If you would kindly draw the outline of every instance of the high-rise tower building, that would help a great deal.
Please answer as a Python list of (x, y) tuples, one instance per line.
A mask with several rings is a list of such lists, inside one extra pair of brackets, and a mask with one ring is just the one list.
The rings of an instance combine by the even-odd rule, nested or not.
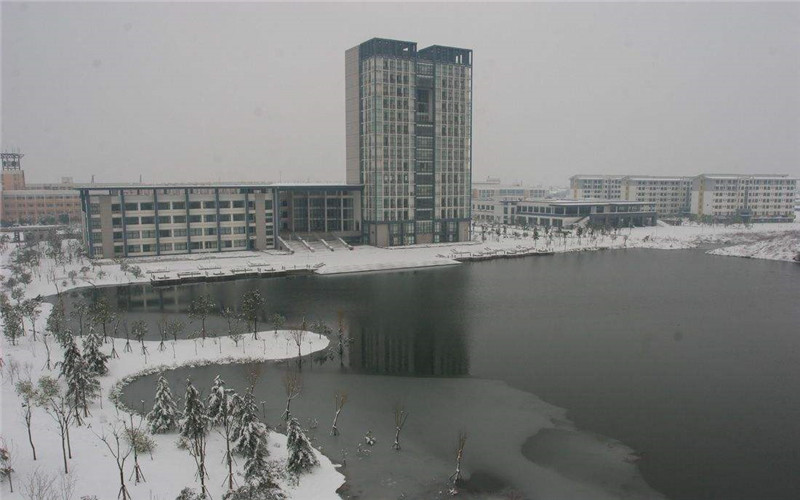
[(391, 246), (469, 240), (471, 211), (472, 87), (472, 50), (434, 45), (417, 51), (417, 43), (374, 38), (346, 51), (346, 155), (348, 184), (363, 184), (363, 233), (365, 242), (376, 246)]

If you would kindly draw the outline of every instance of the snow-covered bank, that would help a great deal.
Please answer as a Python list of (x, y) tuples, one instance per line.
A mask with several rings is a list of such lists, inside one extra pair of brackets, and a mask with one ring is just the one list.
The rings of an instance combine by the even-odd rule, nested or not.
[(794, 230), (776, 234), (765, 234), (749, 235), (748, 242), (716, 249), (707, 253), (714, 255), (740, 257), (773, 260), (788, 261), (793, 261), (796, 256), (800, 255), (800, 230)]
[[(788, 233), (796, 235), (800, 232), (800, 223), (787, 223), (717, 226), (686, 223), (680, 226), (661, 226), (623, 229), (606, 234), (596, 233), (571, 234), (566, 237), (538, 230), (535, 239), (533, 231), (510, 227), (500, 230), (501, 234), (476, 227), (473, 241), (469, 242), (385, 249), (361, 245), (348, 250), (287, 253), (274, 251), (203, 254), (127, 259), (126, 263), (138, 269), (134, 271), (111, 260), (79, 261), (57, 265), (50, 259), (43, 259), (33, 281), (26, 289), (27, 296), (56, 294), (57, 288), (63, 291), (82, 287), (119, 285), (150, 282), (152, 276), (176, 276), (185, 273), (212, 277), (234, 275), (241, 272), (269, 269), (276, 271), (307, 270), (322, 274), (335, 274), (387, 270), (394, 270), (456, 264), (454, 258), (460, 255), (478, 255), (532, 249), (558, 253), (623, 248), (684, 249), (707, 245), (735, 245), (755, 242)], [(754, 258), (780, 258), (776, 252), (753, 252), (747, 255)], [(722, 255), (734, 255), (736, 251), (732, 253), (714, 252)]]
[[(116, 499), (119, 488), (118, 473), (114, 460), (98, 436), (105, 434), (115, 423), (140, 421), (114, 405), (112, 396), (120, 383), (142, 372), (206, 363), (225, 363), (285, 359), (297, 355), (297, 348), (288, 331), (261, 331), (257, 340), (246, 334), (238, 345), (228, 337), (187, 340), (167, 341), (161, 350), (157, 341), (132, 342), (130, 352), (119, 339), (102, 347), (109, 356), (113, 347), (120, 357), (109, 360), (109, 373), (100, 377), (101, 395), (90, 407), (91, 414), (80, 427), (70, 428), (72, 458), (69, 462), (70, 473), (64, 477), (59, 433), (56, 423), (40, 408), (33, 409), (32, 426), (38, 461), (34, 461), (27, 437), (20, 398), (13, 387), (17, 381), (27, 379), (34, 381), (45, 375), (58, 376), (54, 364), (63, 358), (59, 346), (52, 346), (52, 370), (46, 369), (44, 348), (41, 341), (33, 342), (31, 334), (21, 338), (14, 347), (3, 338), (2, 415), (0, 434), (12, 452), (15, 493), (9, 493), (8, 483), (1, 484), (3, 499), (27, 499), (22, 493), (29, 478), (37, 472), (56, 479), (56, 485), (66, 476), (68, 483), (74, 483), (74, 498), (93, 495), (98, 499)], [(146, 482), (126, 481), (133, 498), (171, 500), (186, 486), (198, 489), (194, 461), (187, 451), (176, 447), (177, 433), (152, 435), (156, 445), (153, 455), (139, 458)], [(344, 478), (327, 458), (317, 452), (320, 466), (302, 477), (297, 485), (282, 480), (280, 485), (290, 499), (338, 498), (335, 492), (344, 482)], [(225, 448), (223, 438), (213, 430), (208, 436), (207, 463), (209, 474), (208, 487), (213, 498), (221, 498), (224, 491), (223, 482), (226, 472), (221, 459)], [(269, 438), (270, 459), (285, 463), (287, 453), (285, 436), (271, 431)], [(303, 356), (327, 347), (328, 339), (309, 332), (302, 344)], [(52, 305), (44, 303), (36, 331), (43, 330)], [(173, 392), (180, 397), (183, 393), (184, 387), (172, 387)], [(130, 460), (126, 465), (126, 477), (133, 470)], [(244, 464), (241, 459), (235, 470), (240, 473)]]

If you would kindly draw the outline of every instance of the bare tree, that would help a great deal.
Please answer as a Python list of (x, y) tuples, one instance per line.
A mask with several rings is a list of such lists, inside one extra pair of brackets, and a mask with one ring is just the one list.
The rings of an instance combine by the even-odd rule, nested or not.
[(284, 375), (283, 380), (287, 402), (285, 411), (283, 415), (283, 419), (288, 422), (291, 416), (290, 411), (290, 407), (291, 401), (299, 396), (302, 390), (303, 381), (302, 376), (299, 372), (289, 371)]
[(119, 474), (120, 488), (118, 492), (118, 500), (133, 500), (125, 483), (124, 470), (125, 462), (133, 451), (133, 447), (130, 443), (125, 447), (121, 442), (120, 429), (115, 426), (110, 426), (111, 437), (106, 436), (105, 428), (102, 435), (95, 434), (106, 446), (111, 454), (114, 458), (118, 469)]
[(302, 370), (302, 353), (301, 351), (302, 343), (305, 337), (306, 333), (305, 329), (295, 329), (291, 330), (290, 335), (292, 341), (296, 344), (298, 351), (298, 357), (297, 361), (299, 370)]
[(463, 452), (467, 438), (467, 433), (463, 430), (458, 433), (457, 444), (456, 469), (454, 473), (448, 478), (452, 482), (454, 488), (461, 479), (461, 465), (463, 456)]
[(240, 329), (241, 316), (232, 308), (227, 306), (221, 309), (221, 314), (226, 321), (228, 326), (228, 335), (230, 339), (234, 341), (235, 344), (238, 348), (238, 342), (241, 342), (243, 336)]
[(22, 487), (22, 493), (24, 498), (31, 500), (60, 500), (58, 492), (55, 485), (56, 477), (40, 471), (37, 467), (32, 474), (28, 475)]
[(147, 322), (143, 320), (138, 320), (133, 322), (131, 328), (131, 332), (135, 340), (140, 341), (141, 350), (142, 354), (147, 354), (147, 349), (144, 343), (144, 339), (148, 333), (148, 329)]
[(215, 304), (210, 295), (206, 294), (195, 298), (191, 301), (189, 309), (189, 316), (193, 319), (199, 319), (201, 322), (201, 331), (200, 331), (202, 339), (205, 340), (206, 336), (206, 328), (205, 326), (206, 318), (215, 307)]
[(37, 461), (36, 449), (32, 437), (32, 430), (31, 426), (32, 420), (32, 414), (33, 408), (40, 396), (40, 394), (34, 384), (29, 380), (21, 380), (16, 383), (15, 390), (22, 400), (23, 416), (26, 425), (29, 441), (33, 455), (33, 460)]
[(394, 409), (395, 434), (395, 438), (392, 447), (395, 450), (400, 450), (401, 448), (399, 440), (401, 431), (404, 426), (408, 416), (408, 412), (405, 411), (404, 406), (400, 403), (396, 403)]
[(46, 376), (39, 379), (38, 384), (38, 389), (39, 393), (38, 402), (53, 419), (57, 423), (61, 440), (61, 445), (65, 475), (69, 473), (67, 458), (72, 458), (71, 451), (71, 446), (69, 440), (69, 428), (74, 420), (77, 409), (70, 404), (71, 402), (66, 395), (61, 389), (56, 380), (51, 377)]
[(152, 459), (152, 451), (155, 447), (155, 443), (141, 427), (141, 418), (138, 426), (134, 426), (133, 421), (133, 416), (131, 413), (130, 418), (130, 425), (124, 424), (124, 436), (126, 441), (132, 449), (134, 457), (134, 470), (132, 474), (135, 478), (135, 483), (146, 482), (146, 480), (139, 464), (138, 457), (139, 453), (150, 453)]
[(337, 425), (338, 418), (343, 407), (347, 401), (348, 397), (347, 392), (339, 392), (337, 391), (334, 396), (335, 408), (335, 413), (330, 434), (333, 436), (339, 436), (339, 431)]

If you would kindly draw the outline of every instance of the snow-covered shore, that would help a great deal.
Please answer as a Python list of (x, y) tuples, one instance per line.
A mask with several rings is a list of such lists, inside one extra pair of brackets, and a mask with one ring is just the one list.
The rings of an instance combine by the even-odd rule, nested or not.
[[(33, 435), (38, 460), (33, 460), (22, 412), (21, 400), (14, 390), (15, 383), (21, 379), (37, 380), (44, 375), (57, 376), (57, 370), (46, 370), (45, 351), (41, 341), (33, 342), (31, 334), (22, 338), (15, 347), (3, 338), (2, 415), (0, 434), (12, 452), (15, 490), (10, 494), (8, 483), (2, 484), (2, 499), (25, 499), (21, 494), (27, 479), (36, 472), (55, 478), (58, 486), (64, 477), (70, 482), (74, 482), (74, 498), (93, 495), (100, 499), (112, 499), (117, 497), (119, 486), (117, 469), (113, 458), (98, 437), (117, 423), (130, 422), (131, 416), (114, 403), (114, 396), (122, 383), (141, 374), (187, 365), (211, 363), (236, 363), (292, 358), (298, 351), (287, 330), (260, 332), (258, 341), (246, 334), (238, 346), (228, 337), (170, 341), (159, 351), (159, 341), (145, 341), (146, 357), (142, 352), (142, 343), (131, 343), (131, 352), (126, 352), (123, 341), (117, 339), (114, 346), (120, 358), (109, 360), (109, 374), (100, 377), (102, 396), (90, 406), (91, 414), (82, 426), (70, 429), (73, 458), (69, 462), (70, 474), (64, 476), (59, 433), (56, 423), (40, 408), (34, 409), (32, 421)], [(194, 461), (187, 451), (176, 447), (177, 432), (152, 436), (157, 446), (151, 456), (140, 457), (140, 464), (147, 482), (136, 484), (126, 481), (133, 499), (151, 499), (172, 500), (186, 486), (198, 489)], [(282, 480), (281, 486), (289, 498), (302, 499), (340, 498), (335, 492), (344, 482), (344, 477), (324, 455), (316, 453), (321, 465), (302, 477), (297, 485)], [(213, 498), (222, 498), (225, 471), (221, 460), (225, 445), (221, 436), (212, 431), (208, 437), (209, 490)], [(285, 435), (272, 431), (269, 436), (270, 459), (284, 463), (287, 455)], [(301, 346), (304, 355), (323, 349), (328, 345), (328, 339), (310, 332)], [(52, 305), (44, 303), (37, 327), (38, 332), (43, 330)], [(61, 360), (60, 347), (53, 346), (52, 363)], [(175, 396), (182, 396), (184, 387), (172, 387)], [(111, 354), (112, 344), (108, 343), (102, 348), (106, 354)], [(126, 464), (126, 475), (131, 473), (132, 463)], [(240, 471), (244, 463), (238, 463), (236, 471)], [(136, 425), (140, 418), (134, 415), (133, 421)]]
[[(197, 273), (210, 276), (217, 274), (233, 275), (242, 270), (272, 269), (276, 271), (306, 269), (321, 275), (394, 270), (459, 264), (455, 259), (459, 256), (536, 249), (559, 253), (603, 249), (636, 248), (661, 249), (684, 249), (713, 245), (728, 246), (775, 241), (774, 251), (723, 250), (710, 252), (721, 255), (736, 255), (789, 261), (800, 248), (800, 222), (767, 224), (716, 226), (692, 224), (620, 229), (617, 234), (602, 234), (550, 238), (540, 231), (538, 240), (533, 239), (533, 232), (509, 227), (501, 236), (487, 230), (483, 241), (480, 228), (476, 229), (475, 241), (460, 243), (398, 248), (381, 248), (361, 246), (333, 251), (300, 252), (293, 254), (272, 251), (262, 252), (236, 252), (220, 254), (204, 254), (126, 259), (142, 270), (140, 277), (122, 270), (119, 264), (109, 260), (96, 260), (91, 267), (84, 263), (57, 265), (47, 259), (42, 260), (39, 277), (25, 289), (28, 296), (56, 294), (56, 287), (62, 291), (81, 287), (118, 285), (150, 282), (152, 276), (176, 276), (180, 273)], [(785, 243), (789, 249), (780, 248)]]

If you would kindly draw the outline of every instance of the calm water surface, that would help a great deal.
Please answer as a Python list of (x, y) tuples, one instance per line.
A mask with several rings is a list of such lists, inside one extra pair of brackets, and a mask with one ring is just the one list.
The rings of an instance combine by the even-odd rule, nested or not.
[[(334, 365), (307, 370), (306, 401), (297, 408), (320, 418), (320, 440), (325, 437), (333, 390), (344, 385), (353, 389), (348, 435), (357, 437), (381, 419), (390, 419), (391, 402), (401, 397), (413, 411), (409, 424), (412, 450), (431, 458), (430, 471), (452, 468), (449, 447), (461, 422), (482, 421), (482, 428), (506, 425), (512, 437), (497, 446), (575, 479), (591, 483), (590, 471), (574, 464), (582, 459), (562, 452), (592, 438), (563, 429), (529, 435), (520, 408), (545, 408), (556, 421), (561, 414), (531, 395), (567, 410), (566, 417), (583, 430), (620, 440), (640, 453), (639, 469), (650, 487), (674, 499), (800, 499), (800, 307), (800, 265), (710, 256), (701, 252), (626, 250), (488, 262), (410, 272), (245, 281), (152, 290), (149, 286), (133, 286), (72, 293), (70, 301), (93, 294), (105, 294), (112, 304), (150, 322), (153, 333), (159, 318), (185, 316), (191, 297), (208, 292), (221, 304), (233, 306), (244, 291), (258, 286), (267, 299), (266, 317), (279, 311), (295, 324), (303, 317), (326, 320), (334, 327), (339, 311), (353, 340), (344, 371)], [(472, 469), (487, 473), (486, 485), (496, 481), (528, 493), (517, 458), (502, 465), (510, 471), (505, 477), (473, 456)], [(130, 402), (149, 399), (155, 381), (145, 378), (125, 392)], [(648, 495), (635, 478), (624, 478), (626, 470), (610, 473), (636, 495)], [(227, 368), (228, 384), (244, 386), (244, 369)], [(275, 402), (281, 387), (264, 382), (261, 397)], [(465, 457), (489, 444), (471, 436)], [(192, 376), (210, 380), (219, 368), (191, 371)], [(434, 418), (412, 431), (413, 419), (424, 420), (428, 411)], [(208, 324), (222, 330), (224, 322), (217, 316)], [(176, 384), (188, 371), (172, 374)]]

